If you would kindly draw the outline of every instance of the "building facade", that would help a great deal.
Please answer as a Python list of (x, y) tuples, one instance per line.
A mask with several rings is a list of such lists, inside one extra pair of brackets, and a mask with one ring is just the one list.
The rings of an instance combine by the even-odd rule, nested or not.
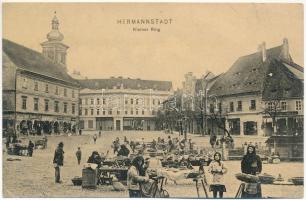
[[(66, 71), (66, 64), (65, 60), (66, 52), (67, 46), (62, 44), (63, 36), (58, 29), (59, 22), (55, 16), (52, 22), (52, 30), (47, 36), (48, 41), (42, 44), (43, 54), (5, 39), (2, 40), (3, 48), (3, 126), (4, 130), (9, 126), (13, 126), (22, 133), (27, 134), (58, 133), (71, 131), (76, 129), (78, 125), (78, 118), (79, 86), (78, 82), (70, 77)], [(65, 46), (66, 49), (56, 48), (60, 45)], [(60, 60), (58, 55), (62, 55)], [(51, 50), (53, 55), (58, 56), (51, 56)]]
[(258, 52), (245, 56), (240, 57), (227, 72), (219, 76), (208, 92), (208, 103), (207, 105), (209, 112), (208, 118), (211, 120), (211, 124), (207, 126), (216, 133), (223, 134), (225, 130), (221, 128), (213, 122), (220, 120), (225, 123), (225, 128), (233, 135), (272, 136), (270, 135), (296, 135), (303, 134), (303, 79), (304, 75), (303, 68), (294, 63), (289, 53), (288, 39), (284, 39), (283, 44), (274, 48), (266, 49), (264, 42), (260, 47)]
[(158, 109), (162, 106), (162, 102), (168, 98), (168, 96), (172, 94), (172, 83), (165, 81), (154, 81), (135, 79), (125, 79), (121, 77), (115, 78), (113, 77), (109, 79), (96, 79), (80, 80), (81, 87), (80, 94), (80, 111), (81, 127), (85, 130), (135, 130), (155, 130), (159, 128), (156, 125), (156, 117)]

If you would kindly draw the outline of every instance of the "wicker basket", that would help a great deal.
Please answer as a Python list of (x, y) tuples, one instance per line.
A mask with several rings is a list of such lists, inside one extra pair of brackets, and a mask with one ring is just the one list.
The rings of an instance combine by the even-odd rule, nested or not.
[(236, 175), (235, 173), (235, 177), (239, 180), (247, 183), (257, 183), (259, 182), (259, 178), (256, 176), (248, 174), (241, 173), (237, 173)]
[(304, 177), (294, 177), (292, 178), (291, 179), (292, 183), (295, 185), (303, 185), (304, 183)]
[(262, 184), (273, 184), (274, 180), (275, 182), (275, 177), (268, 174), (262, 174), (264, 175), (259, 175), (259, 179)]
[(82, 184), (82, 177), (75, 177), (72, 179), (71, 180), (73, 184), (73, 185), (77, 186), (81, 186)]

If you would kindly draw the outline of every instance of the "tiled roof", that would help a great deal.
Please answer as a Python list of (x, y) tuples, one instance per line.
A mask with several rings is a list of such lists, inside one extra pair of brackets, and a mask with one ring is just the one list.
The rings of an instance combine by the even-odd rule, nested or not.
[(39, 74), (50, 77), (56, 79), (64, 81), (70, 84), (74, 84), (77, 85), (78, 83), (77, 81), (70, 77), (67, 73), (63, 68), (63, 67), (58, 64), (53, 63), (53, 62), (38, 52), (18, 44), (3, 38), (2, 43), (2, 49), (3, 51), (11, 60), (17, 67), (27, 71), (33, 72)]
[(262, 96), (263, 100), (278, 100), (290, 98), (303, 98), (303, 84), (302, 80), (297, 77), (282, 61), (274, 59), (270, 63), (270, 64), (268, 68), (267, 75), (263, 83), (263, 87)]
[[(281, 58), (282, 46), (278, 46), (267, 50), (267, 58), (265, 62), (262, 61), (262, 57), (261, 52), (254, 53), (250, 55), (243, 56), (238, 59), (227, 72), (221, 75), (220, 76), (212, 87), (209, 92), (210, 95), (215, 95), (219, 96), (226, 95), (242, 94), (243, 93), (258, 92), (262, 93), (267, 85), (265, 84), (266, 82), (267, 74), (271, 72), (268, 71), (274, 68), (272, 67), (279, 67), (284, 73), (285, 67)], [(295, 69), (301, 70), (301, 67), (291, 62)], [(274, 66), (279, 65), (281, 66)]]
[(162, 91), (170, 91), (172, 88), (172, 82), (170, 81), (162, 81), (148, 80), (134, 79), (124, 78), (118, 77), (120, 78), (99, 79), (91, 79), (79, 80), (79, 84), (80, 83), (82, 88), (97, 89), (113, 89), (115, 88), (120, 90), (121, 86), (125, 89), (150, 89)]

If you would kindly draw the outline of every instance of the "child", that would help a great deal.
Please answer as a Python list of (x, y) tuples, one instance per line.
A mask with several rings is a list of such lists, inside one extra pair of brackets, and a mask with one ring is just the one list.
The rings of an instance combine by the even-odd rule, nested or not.
[(78, 163), (78, 165), (80, 165), (81, 157), (82, 153), (80, 148), (79, 146), (77, 152), (76, 150), (76, 155)]
[(97, 137), (96, 133), (93, 137), (94, 143), (95, 145), (96, 143)]
[(210, 191), (213, 191), (213, 197), (216, 198), (217, 198), (217, 194), (219, 191), (219, 197), (222, 198), (223, 196), (223, 192), (226, 192), (226, 190), (225, 186), (223, 182), (223, 173), (224, 175), (227, 171), (227, 170), (224, 165), (223, 161), (221, 161), (221, 154), (218, 152), (217, 151), (214, 155), (213, 160), (210, 164), (208, 170), (208, 172), (212, 174), (212, 183), (210, 186)]

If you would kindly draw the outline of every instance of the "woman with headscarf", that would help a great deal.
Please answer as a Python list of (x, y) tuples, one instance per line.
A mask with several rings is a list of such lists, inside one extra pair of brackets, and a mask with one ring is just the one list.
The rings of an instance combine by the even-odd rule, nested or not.
[(129, 197), (140, 198), (141, 196), (140, 184), (143, 183), (148, 182), (149, 180), (147, 176), (144, 176), (140, 174), (143, 172), (144, 159), (142, 156), (138, 156), (134, 158), (130, 167), (127, 174), (127, 184), (129, 192)]
[[(245, 156), (243, 158), (241, 162), (241, 169), (242, 173), (254, 175), (261, 173), (262, 169), (262, 164), (261, 159), (257, 154), (256, 156), (256, 151), (255, 146), (251, 145), (250, 144), (247, 148), (247, 152)], [(242, 194), (242, 198), (261, 198), (262, 196), (261, 191), (261, 187), (260, 183), (247, 183), (245, 186), (245, 188)]]
[(102, 159), (98, 152), (97, 151), (93, 151), (91, 156), (89, 158), (87, 162), (88, 163), (90, 163), (97, 164), (97, 167), (100, 168), (102, 164)]
[(262, 169), (262, 165), (261, 158), (257, 155), (256, 154), (256, 150), (254, 146), (250, 145), (249, 145), (247, 149), (247, 153), (246, 154), (243, 158), (241, 162), (241, 169), (242, 173), (248, 174), (255, 175), (258, 173), (261, 173)]
[(126, 156), (127, 157), (128, 156), (130, 152), (128, 148), (127, 148), (125, 144), (122, 144), (119, 151), (118, 152), (117, 156)]

